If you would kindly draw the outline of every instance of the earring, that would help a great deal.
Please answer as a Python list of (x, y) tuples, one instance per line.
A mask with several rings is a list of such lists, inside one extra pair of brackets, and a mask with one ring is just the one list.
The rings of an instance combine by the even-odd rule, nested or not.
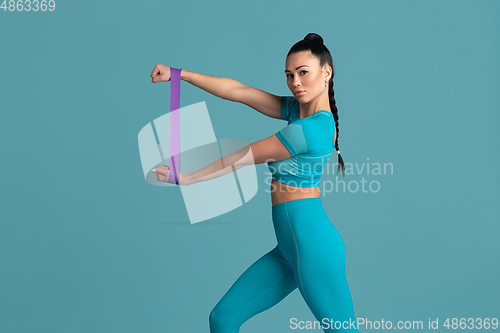
[(328, 82), (325, 82), (325, 86), (328, 86)]

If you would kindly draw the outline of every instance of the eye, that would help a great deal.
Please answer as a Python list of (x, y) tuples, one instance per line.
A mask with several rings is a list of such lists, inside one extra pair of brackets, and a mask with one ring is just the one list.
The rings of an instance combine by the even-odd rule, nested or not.
[[(307, 70), (303, 70), (301, 71), (300, 72), (300, 73), (304, 73), (304, 74), (308, 72)], [(287, 78), (291, 77), (292, 74), (287, 74), (286, 76)]]

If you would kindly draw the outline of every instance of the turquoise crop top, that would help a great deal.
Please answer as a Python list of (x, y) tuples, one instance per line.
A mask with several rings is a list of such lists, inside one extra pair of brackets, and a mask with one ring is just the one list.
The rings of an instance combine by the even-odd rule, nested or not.
[(291, 157), (280, 161), (268, 162), (267, 164), (272, 174), (272, 178), (281, 183), (297, 187), (317, 187), (323, 172), (323, 166), (328, 160), (334, 148), (335, 123), (332, 112), (324, 110), (319, 111), (305, 118), (300, 119), (300, 110), (298, 100), (293, 96), (281, 96), (281, 119), (289, 121), (287, 126), (275, 134), (290, 152)]

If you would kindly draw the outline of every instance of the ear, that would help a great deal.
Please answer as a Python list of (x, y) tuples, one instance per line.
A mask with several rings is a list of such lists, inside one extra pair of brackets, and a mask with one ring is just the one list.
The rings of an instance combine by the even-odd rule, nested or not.
[(325, 78), (328, 82), (331, 79), (332, 75), (332, 70), (331, 66), (330, 66), (327, 64), (325, 64), (324, 69), (323, 69), (325, 73)]

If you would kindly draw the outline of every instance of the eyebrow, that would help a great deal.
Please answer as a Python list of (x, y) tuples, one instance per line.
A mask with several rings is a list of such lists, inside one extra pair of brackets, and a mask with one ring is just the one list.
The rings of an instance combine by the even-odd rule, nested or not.
[[(299, 68), (306, 66), (304, 67), (309, 67), (306, 65), (302, 65), (296, 68), (297, 71)], [(291, 72), (288, 70), (283, 71), (286, 73), (287, 72)]]

